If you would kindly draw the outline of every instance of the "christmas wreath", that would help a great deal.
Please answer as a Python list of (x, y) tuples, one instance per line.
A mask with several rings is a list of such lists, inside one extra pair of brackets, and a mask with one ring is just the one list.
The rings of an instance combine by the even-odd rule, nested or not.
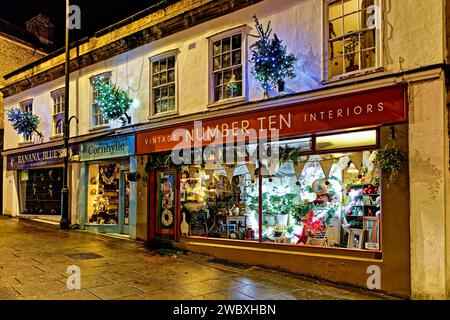
[(174, 217), (172, 212), (166, 209), (167, 210), (164, 210), (161, 216), (161, 222), (164, 227), (168, 227), (172, 225), (174, 220)]

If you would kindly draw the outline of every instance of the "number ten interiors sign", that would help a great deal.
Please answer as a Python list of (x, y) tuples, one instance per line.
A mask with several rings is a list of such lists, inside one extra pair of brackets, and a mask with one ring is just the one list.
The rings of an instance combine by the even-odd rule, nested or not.
[(105, 159), (123, 157), (134, 155), (135, 151), (135, 140), (133, 135), (128, 137), (124, 137), (101, 141), (89, 142), (81, 145), (80, 154), (80, 161), (88, 161)]

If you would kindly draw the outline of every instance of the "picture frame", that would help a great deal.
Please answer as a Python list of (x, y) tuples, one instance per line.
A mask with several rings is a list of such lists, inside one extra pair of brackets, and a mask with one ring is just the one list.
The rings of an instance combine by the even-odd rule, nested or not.
[(363, 227), (365, 243), (365, 249), (370, 250), (379, 250), (380, 248), (380, 238), (379, 217), (364, 217), (363, 220)]
[(363, 249), (364, 237), (364, 230), (362, 229), (349, 229), (349, 235), (348, 240), (347, 247), (353, 249)]

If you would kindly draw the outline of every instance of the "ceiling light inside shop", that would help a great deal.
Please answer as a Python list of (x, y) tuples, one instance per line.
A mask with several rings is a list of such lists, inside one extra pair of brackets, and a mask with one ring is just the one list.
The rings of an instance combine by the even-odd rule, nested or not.
[(338, 149), (360, 147), (368, 147), (377, 145), (377, 130), (372, 130), (370, 131), (363, 131), (350, 133), (331, 135), (327, 136), (317, 137), (316, 144), (316, 150), (325, 150)]

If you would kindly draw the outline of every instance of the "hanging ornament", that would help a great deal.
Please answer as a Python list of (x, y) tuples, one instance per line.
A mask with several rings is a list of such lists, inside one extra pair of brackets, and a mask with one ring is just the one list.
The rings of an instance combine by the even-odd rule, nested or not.
[(231, 185), (233, 180), (235, 168), (231, 167), (227, 167), (226, 169), (225, 167), (226, 174), (228, 179), (230, 183)]
[(294, 170), (296, 174), (297, 179), (300, 180), (305, 166), (306, 164), (306, 162), (300, 162), (295, 164), (294, 165)]
[(356, 152), (351, 155), (350, 158), (352, 162), (358, 170), (359, 171), (361, 171), (362, 166), (362, 162), (363, 156), (362, 152)]
[(256, 165), (254, 164), (247, 163), (246, 166), (251, 176), (251, 180), (253, 181), (256, 180), (256, 175), (255, 171), (256, 169)]
[(330, 176), (331, 169), (334, 163), (334, 160), (332, 159), (328, 159), (330, 160), (324, 160), (320, 162), (321, 167), (325, 176), (325, 178), (329, 178)]

